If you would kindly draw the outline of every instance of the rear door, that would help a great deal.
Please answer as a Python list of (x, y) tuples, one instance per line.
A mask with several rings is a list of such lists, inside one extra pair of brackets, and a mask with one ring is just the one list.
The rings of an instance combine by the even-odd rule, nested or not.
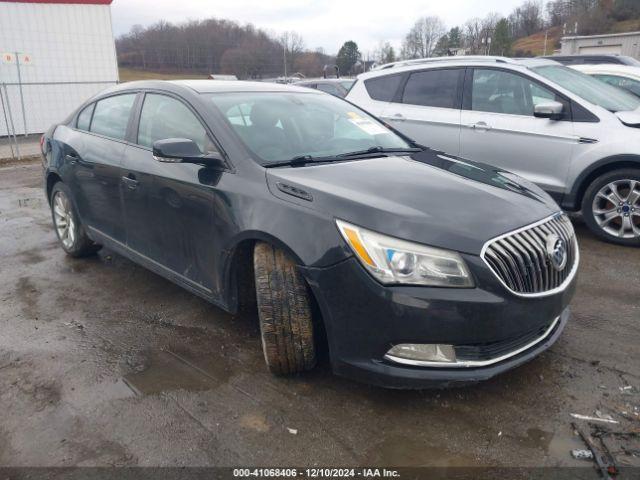
[(148, 93), (144, 95), (138, 120), (132, 139), (134, 144), (128, 145), (124, 155), (121, 188), (125, 211), (126, 243), (129, 248), (176, 274), (181, 280), (210, 294), (213, 287), (213, 275), (215, 262), (213, 230), (216, 224), (213, 212), (215, 205), (221, 202), (215, 188), (221, 174), (199, 165), (176, 163), (161, 163), (154, 159), (152, 152), (152, 144), (158, 140), (172, 138), (187, 138), (197, 143), (203, 153), (218, 151), (199, 117), (182, 99), (162, 93)]
[[(565, 190), (567, 173), (577, 139), (574, 133), (569, 103), (549, 88), (523, 74), (498, 68), (475, 68), (465, 82), (465, 97), (461, 120), (461, 156), (493, 165), (515, 173), (539, 185), (547, 191), (560, 193)], [(560, 121), (533, 117), (534, 105), (551, 100), (565, 104), (566, 119)]]
[(397, 95), (388, 105), (384, 111), (383, 118), (396, 128), (411, 138), (422, 144), (431, 148), (455, 155), (459, 154), (460, 142), (460, 118), (461, 112), (462, 90), (465, 68), (436, 68), (411, 72), (406, 78)]
[(72, 171), (69, 181), (81, 218), (88, 227), (121, 242), (125, 240), (125, 233), (119, 189), (121, 173), (120, 169), (125, 146), (125, 139), (137, 93), (122, 93), (99, 100), (86, 107), (78, 116), (75, 130), (66, 141), (67, 147), (65, 162)]

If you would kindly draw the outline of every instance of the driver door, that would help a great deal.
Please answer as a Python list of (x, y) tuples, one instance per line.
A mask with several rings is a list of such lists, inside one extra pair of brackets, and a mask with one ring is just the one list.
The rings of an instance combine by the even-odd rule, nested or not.
[[(127, 247), (174, 273), (183, 281), (211, 293), (215, 288), (213, 277), (215, 258), (215, 205), (225, 205), (219, 198), (214, 177), (205, 167), (193, 164), (173, 163), (161, 163), (154, 159), (151, 148), (155, 141), (170, 138), (185, 138), (193, 140), (203, 152), (215, 152), (216, 148), (201, 121), (190, 107), (177, 97), (156, 93), (145, 93), (138, 121), (136, 145), (127, 145), (122, 166), (121, 191), (124, 207)], [(219, 176), (225, 173), (216, 172)]]

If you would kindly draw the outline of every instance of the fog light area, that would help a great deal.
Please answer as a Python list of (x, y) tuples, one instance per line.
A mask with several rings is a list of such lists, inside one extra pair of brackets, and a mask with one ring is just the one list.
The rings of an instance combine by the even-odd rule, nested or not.
[(439, 362), (456, 362), (456, 357), (454, 349), (452, 345), (440, 344), (398, 344), (391, 348), (386, 355), (390, 357), (394, 357), (409, 360)]

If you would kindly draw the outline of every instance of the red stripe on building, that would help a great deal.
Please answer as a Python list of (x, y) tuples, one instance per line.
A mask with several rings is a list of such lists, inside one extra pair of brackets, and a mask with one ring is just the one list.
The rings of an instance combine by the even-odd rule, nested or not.
[(110, 5), (113, 0), (0, 0), (0, 3), (26, 3), (49, 4), (70, 4), (103, 5)]

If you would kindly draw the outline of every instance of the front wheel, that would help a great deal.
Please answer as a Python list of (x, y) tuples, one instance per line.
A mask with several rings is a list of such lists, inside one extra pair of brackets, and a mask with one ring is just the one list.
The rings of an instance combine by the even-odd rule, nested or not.
[(62, 248), (69, 255), (75, 257), (82, 257), (95, 253), (101, 247), (93, 243), (88, 237), (71, 200), (71, 194), (67, 186), (63, 182), (58, 182), (53, 186), (50, 201), (53, 221), (56, 233)]
[(310, 297), (306, 284), (295, 263), (285, 252), (261, 241), (254, 248), (254, 265), (256, 294), (262, 344), (265, 360), (270, 371), (275, 374), (288, 375), (311, 369), (316, 364), (316, 358)]
[(634, 169), (621, 169), (604, 174), (594, 180), (588, 187), (583, 199), (582, 210), (585, 222), (590, 229), (601, 238), (614, 243), (631, 246), (640, 246), (640, 170)]

